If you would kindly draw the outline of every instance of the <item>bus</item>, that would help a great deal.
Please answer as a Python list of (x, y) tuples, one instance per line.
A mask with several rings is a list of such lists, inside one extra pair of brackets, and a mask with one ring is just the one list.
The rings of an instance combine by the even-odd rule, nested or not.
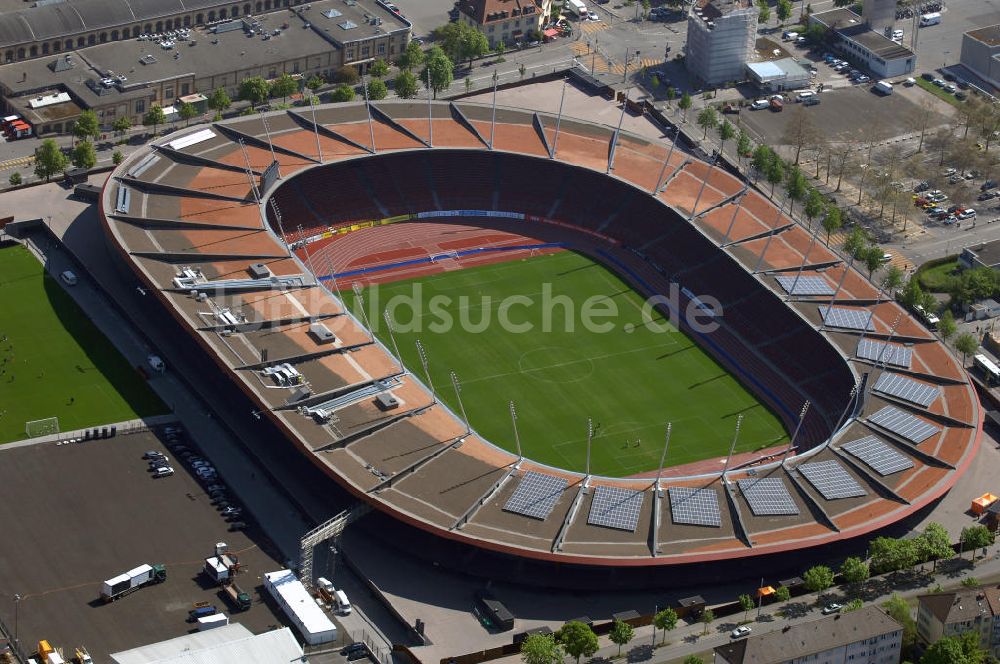
[(1000, 367), (986, 356), (981, 354), (974, 355), (974, 364), (981, 372), (983, 376), (987, 381), (990, 386), (995, 386), (1000, 385)]

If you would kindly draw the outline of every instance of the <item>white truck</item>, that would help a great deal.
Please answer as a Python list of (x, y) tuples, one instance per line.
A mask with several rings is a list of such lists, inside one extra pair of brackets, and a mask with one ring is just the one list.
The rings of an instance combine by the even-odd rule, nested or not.
[(104, 582), (101, 592), (102, 599), (106, 602), (112, 602), (133, 592), (145, 586), (160, 583), (166, 580), (166, 571), (164, 566), (160, 564), (155, 565), (143, 564), (129, 571)]
[(565, 7), (579, 18), (586, 19), (589, 15), (589, 11), (582, 0), (567, 0)]
[(925, 27), (940, 24), (942, 16), (940, 12), (932, 12), (920, 16), (919, 27)]

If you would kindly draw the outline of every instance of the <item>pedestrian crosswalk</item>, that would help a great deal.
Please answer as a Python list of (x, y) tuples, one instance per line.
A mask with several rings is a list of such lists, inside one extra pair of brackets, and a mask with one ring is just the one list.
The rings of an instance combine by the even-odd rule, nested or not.
[[(634, 61), (629, 63), (628, 68), (629, 72), (636, 72), (640, 71), (645, 67), (653, 67), (663, 63), (662, 59), (650, 58), (643, 58), (637, 62)], [(612, 73), (624, 75), (625, 73), (625, 67), (624, 63), (615, 63), (611, 69)]]
[(580, 26), (581, 31), (585, 34), (590, 34), (608, 29), (609, 25), (603, 21), (583, 21)]
[(34, 155), (29, 155), (27, 156), (21, 157), (0, 162), (0, 171), (21, 167), (26, 167), (31, 166), (34, 162)]

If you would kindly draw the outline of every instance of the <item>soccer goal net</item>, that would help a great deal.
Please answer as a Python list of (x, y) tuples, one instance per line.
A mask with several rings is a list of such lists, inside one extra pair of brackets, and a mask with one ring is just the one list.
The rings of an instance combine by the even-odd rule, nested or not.
[(50, 417), (26, 422), (25, 429), (26, 435), (30, 438), (55, 434), (60, 432), (58, 417)]

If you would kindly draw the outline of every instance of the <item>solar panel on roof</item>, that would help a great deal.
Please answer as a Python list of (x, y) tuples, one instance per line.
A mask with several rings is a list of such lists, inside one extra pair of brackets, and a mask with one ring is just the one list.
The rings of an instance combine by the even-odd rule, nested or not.
[(872, 389), (876, 392), (899, 398), (926, 408), (930, 406), (940, 395), (940, 391), (938, 387), (921, 382), (899, 374), (885, 372), (879, 378)]
[(790, 295), (832, 295), (835, 291), (824, 277), (813, 275), (805, 276), (778, 276), (776, 279), (780, 286)]
[(940, 428), (894, 406), (886, 406), (868, 417), (868, 421), (899, 435), (915, 444), (919, 444), (940, 431)]
[(865, 330), (871, 331), (875, 329), (873, 322), (872, 323), (873, 312), (862, 309), (852, 309), (822, 306), (818, 308), (823, 319), (824, 325), (846, 329)]
[(643, 492), (616, 487), (598, 486), (595, 490), (588, 518), (588, 524), (602, 526), (634, 532), (636, 527), (643, 502)]
[(502, 510), (520, 514), (543, 521), (551, 513), (563, 492), (568, 484), (566, 479), (534, 472), (526, 472), (520, 482), (504, 506)]
[(799, 472), (804, 476), (825, 499), (830, 500), (863, 496), (868, 494), (855, 479), (835, 460), (827, 460), (818, 462), (805, 463), (798, 467)]
[(910, 368), (912, 363), (913, 351), (911, 347), (863, 338), (859, 342), (856, 353), (859, 358), (904, 368)]
[(799, 515), (799, 510), (782, 480), (776, 477), (740, 479), (738, 485), (752, 512), (757, 516), (788, 515)]
[(885, 476), (914, 467), (913, 461), (874, 435), (870, 435), (853, 441), (848, 442), (842, 445), (843, 449), (863, 462), (881, 475)]
[(682, 524), (721, 527), (721, 518), (716, 491), (711, 488), (670, 487), (668, 490), (670, 501), (673, 523)]

